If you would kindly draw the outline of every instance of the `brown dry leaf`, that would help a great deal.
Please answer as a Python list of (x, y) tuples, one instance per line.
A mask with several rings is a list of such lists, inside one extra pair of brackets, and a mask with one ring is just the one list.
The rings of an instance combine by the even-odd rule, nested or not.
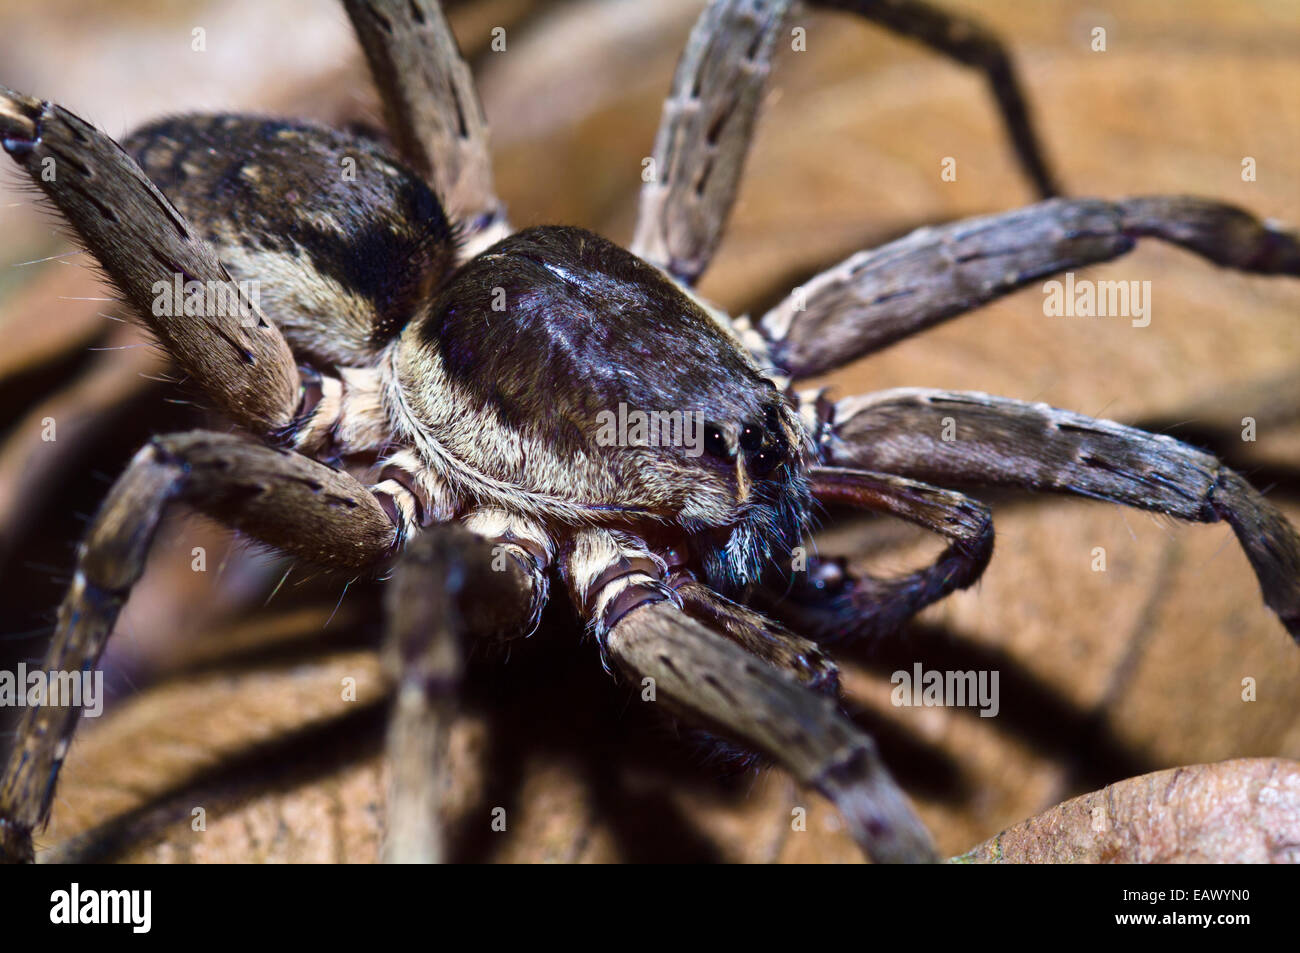
[[(89, 743), (79, 746), (63, 780), (64, 796), (44, 840), (59, 847), (40, 858), (46, 862), (75, 861), (111, 854), (126, 860), (164, 862), (281, 861), (285, 862), (374, 861), (379, 763), (372, 749), (338, 775), (321, 777), (321, 761), (333, 769), (335, 751), (315, 752), (301, 741), (320, 734), (321, 726), (340, 721), (372, 721), (383, 684), (374, 653), (354, 651), (251, 673), (218, 672), (179, 679), (126, 702), (101, 725), (83, 725)], [(248, 774), (259, 776), (262, 786), (255, 795), (223, 781), (241, 758)], [(286, 762), (283, 750), (287, 745), (295, 754)]]
[[(928, 611), (905, 637), (841, 653), (854, 717), (873, 734), (946, 854), (956, 854), (1073, 796), (1130, 777), (1131, 811), (1153, 803), (1150, 771), (1233, 758), (1300, 758), (1300, 654), (1259, 600), (1257, 583), (1226, 526), (1191, 527), (1081, 500), (996, 495), (997, 553), (981, 585)], [(189, 572), (192, 545), (218, 546), (205, 523), (181, 520), (160, 548), (107, 661), (157, 681), (78, 737), (46, 840), (61, 855), (124, 859), (374, 859), (383, 797), (381, 705), (361, 715), (338, 711), (337, 653), (373, 651), (373, 599), (356, 586), (323, 632), (342, 585), (303, 589), (288, 656), (259, 657), (230, 621), (265, 599), (281, 570), (232, 558), (220, 579)], [(521, 648), (507, 665), (476, 665), (458, 752), (456, 803), (449, 807), (463, 859), (849, 861), (860, 859), (829, 807), (776, 772), (730, 779), (701, 761), (602, 673), (593, 649), (567, 631)], [(1080, 195), (1189, 192), (1224, 198), (1263, 215), (1300, 223), (1300, 105), (1294, 96), (1300, 11), (1288, 0), (1242, 5), (1214, 0), (1026, 4), (1009, 0), (940, 0), (980, 18), (1010, 41), (1065, 187)], [(836, 14), (801, 14), (809, 51), (781, 56), (731, 227), (702, 291), (732, 311), (760, 308), (816, 270), (918, 225), (1023, 205), (1033, 199), (1015, 168), (980, 78), (915, 46)], [(1171, 248), (1146, 244), (1125, 259), (1087, 271), (1090, 278), (1152, 281), (1153, 324), (1141, 329), (1116, 320), (1046, 319), (1034, 287), (831, 376), (840, 394), (905, 385), (978, 389), (1169, 430), (1225, 454), (1299, 521), (1300, 289), (1294, 281), (1234, 275)], [(517, 226), (562, 220), (626, 241), (661, 99), (695, 7), (674, 1), (608, 44), (591, 42), (584, 4), (510, 25), (510, 51), (476, 61), (495, 135), (499, 184)], [(258, 100), (335, 116), (367, 110), (364, 79), (337, 34), (342, 15), (302, 9), (328, 55), (277, 81), (268, 58), (251, 56), (239, 90), (173, 102), (149, 102), (148, 112)], [(921, 662), (926, 668), (995, 670), (1001, 674), (1001, 713), (891, 706), (889, 674)], [(912, 567), (935, 546), (883, 521), (826, 537), (822, 549), (863, 555), (873, 567)], [(111, 123), (110, 102), (137, 102), (107, 74), (47, 91)], [(1213, 766), (1187, 770), (1204, 811), (1245, 804)], [(207, 832), (191, 831), (191, 806), (211, 805)], [(507, 834), (486, 833), (494, 806), (512, 818)], [(368, 631), (368, 645), (334, 644), (348, 627)], [(1088, 49), (1092, 26), (1108, 29), (1107, 53)], [(958, 158), (958, 181), (939, 181), (942, 157)], [(1238, 439), (1244, 416), (1260, 422), (1257, 443)], [(1257, 159), (1259, 181), (1241, 181), (1242, 157)], [(5, 589), (10, 598), (28, 597), (16, 572)], [(635, 45), (636, 57), (608, 57), (614, 43)], [(792, 810), (807, 808), (807, 830), (792, 830)], [(1108, 554), (1105, 573), (1090, 568), (1098, 546)], [(221, 670), (228, 636), (241, 653)], [(94, 43), (108, 45), (111, 30), (97, 22)], [(219, 90), (217, 72), (192, 81)], [(183, 64), (197, 78), (206, 61)]]
[(1071, 800), (1003, 832), (958, 859), (965, 863), (1300, 863), (1300, 763), (1275, 759), (1243, 759), (1162, 771), (1133, 778)]

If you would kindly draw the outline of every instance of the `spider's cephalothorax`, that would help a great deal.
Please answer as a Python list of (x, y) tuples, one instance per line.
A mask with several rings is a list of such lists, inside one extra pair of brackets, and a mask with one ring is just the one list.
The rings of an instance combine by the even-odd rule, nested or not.
[[(525, 635), (558, 578), (609, 660), (679, 715), (767, 755), (834, 801), (856, 839), (874, 859), (931, 860), (934, 845), (864, 733), (838, 710), (836, 669), (821, 646), (895, 630), (927, 605), (977, 580), (992, 554), (992, 514), (979, 502), (934, 484), (977, 484), (1074, 493), (1200, 522), (1228, 521), (1256, 572), (1265, 601), (1300, 638), (1300, 538), (1278, 510), (1221, 461), (1173, 439), (1047, 407), (972, 392), (902, 389), (837, 401), (792, 390), (795, 384), (1051, 274), (1124, 255), (1140, 236), (1156, 236), (1243, 271), (1300, 275), (1300, 243), (1292, 232), (1215, 201), (1186, 197), (1045, 201), (1028, 209), (925, 229), (819, 274), (758, 320), (732, 319), (691, 296), (723, 230), (789, 0), (712, 0), (692, 34), (668, 99), (630, 252), (579, 228), (543, 227), (512, 234), (492, 187), (484, 118), (446, 22), (433, 0), (346, 0), (384, 102), (395, 152), (373, 137), (301, 122), (195, 115), (152, 124), (119, 145), (65, 109), (0, 87), (0, 144), (64, 216), (177, 367), (241, 433), (200, 430), (154, 438), (136, 455), (89, 528), (47, 657), (46, 669), (82, 671), (96, 663), (169, 502), (181, 501), (297, 558), (350, 572), (392, 572), (387, 660), (396, 685), (387, 850), (396, 859), (438, 858), (442, 842), (429, 795), (446, 746), (464, 639)], [(1005, 50), (977, 26), (912, 0), (880, 4), (830, 0), (987, 71), (1025, 169), (1046, 197), (1054, 189)], [(948, 542), (934, 563), (899, 577), (875, 578), (799, 553), (815, 502), (851, 505), (914, 522)], [(29, 707), (0, 781), (0, 858), (29, 859), (80, 711), (71, 707)], [(200, 308), (160, 306), (160, 291), (198, 287)]]
[(811, 502), (805, 476), (807, 441), (793, 409), (730, 334), (661, 272), (603, 238), (577, 228), (541, 227), (514, 234), (465, 264), (401, 335), (392, 361), (395, 395), (392, 402), (422, 460), (452, 485), (457, 496), (550, 520), (630, 528), (700, 559), (711, 584), (733, 588), (757, 578), (765, 563), (800, 540)]

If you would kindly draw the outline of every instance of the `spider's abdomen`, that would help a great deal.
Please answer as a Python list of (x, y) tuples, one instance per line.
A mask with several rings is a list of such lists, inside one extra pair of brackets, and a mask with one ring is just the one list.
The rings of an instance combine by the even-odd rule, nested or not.
[[(663, 274), (611, 242), (578, 228), (540, 227), (513, 234), (464, 265), (430, 305), (402, 334), (394, 366), (402, 397), (430, 454), (445, 454), (469, 481), (474, 473), (531, 495), (590, 509), (651, 514), (689, 524), (718, 526), (732, 521), (739, 508), (754, 503), (755, 484), (784, 461), (794, 468), (798, 455), (798, 425), (785, 401), (731, 336)], [(682, 421), (681, 441), (649, 446), (609, 422), (649, 419)], [(449, 460), (432, 461), (446, 472)], [(791, 473), (771, 474), (784, 482)]]
[(192, 115), (153, 122), (132, 134), (122, 144), (165, 195), (215, 248), (236, 280), (256, 282), (260, 305), (273, 319), (302, 360), (325, 366), (367, 365), (447, 276), (454, 262), (453, 231), (436, 197), (426, 183), (374, 140), (301, 121), (285, 121), (235, 115)]

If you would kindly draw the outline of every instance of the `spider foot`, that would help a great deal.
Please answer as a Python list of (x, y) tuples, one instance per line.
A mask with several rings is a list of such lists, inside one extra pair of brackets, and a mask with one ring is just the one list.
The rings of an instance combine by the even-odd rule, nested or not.
[(20, 160), (40, 142), (40, 121), (49, 105), (45, 102), (0, 86), (0, 142), (7, 153)]

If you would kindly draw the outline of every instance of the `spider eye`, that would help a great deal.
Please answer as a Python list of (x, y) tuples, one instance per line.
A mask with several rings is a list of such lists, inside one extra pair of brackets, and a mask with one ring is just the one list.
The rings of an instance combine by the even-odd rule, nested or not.
[(704, 448), (710, 455), (726, 461), (731, 461), (735, 459), (736, 453), (728, 446), (721, 428), (712, 424), (708, 424), (705, 429), (704, 436)]
[(845, 561), (841, 559), (831, 559), (819, 563), (809, 575), (809, 581), (814, 589), (820, 592), (831, 594), (840, 592), (846, 586), (848, 579), (845, 569)]
[(767, 406), (764, 412), (765, 424), (768, 431), (774, 435), (782, 433), (780, 416), (776, 408), (772, 406)]
[(740, 447), (749, 453), (759, 449), (763, 442), (763, 433), (761, 429), (754, 425), (748, 424), (742, 429), (738, 440)]
[(750, 468), (751, 472), (760, 477), (767, 475), (783, 461), (784, 457), (781, 452), (770, 447), (764, 449), (753, 455), (749, 459)]

